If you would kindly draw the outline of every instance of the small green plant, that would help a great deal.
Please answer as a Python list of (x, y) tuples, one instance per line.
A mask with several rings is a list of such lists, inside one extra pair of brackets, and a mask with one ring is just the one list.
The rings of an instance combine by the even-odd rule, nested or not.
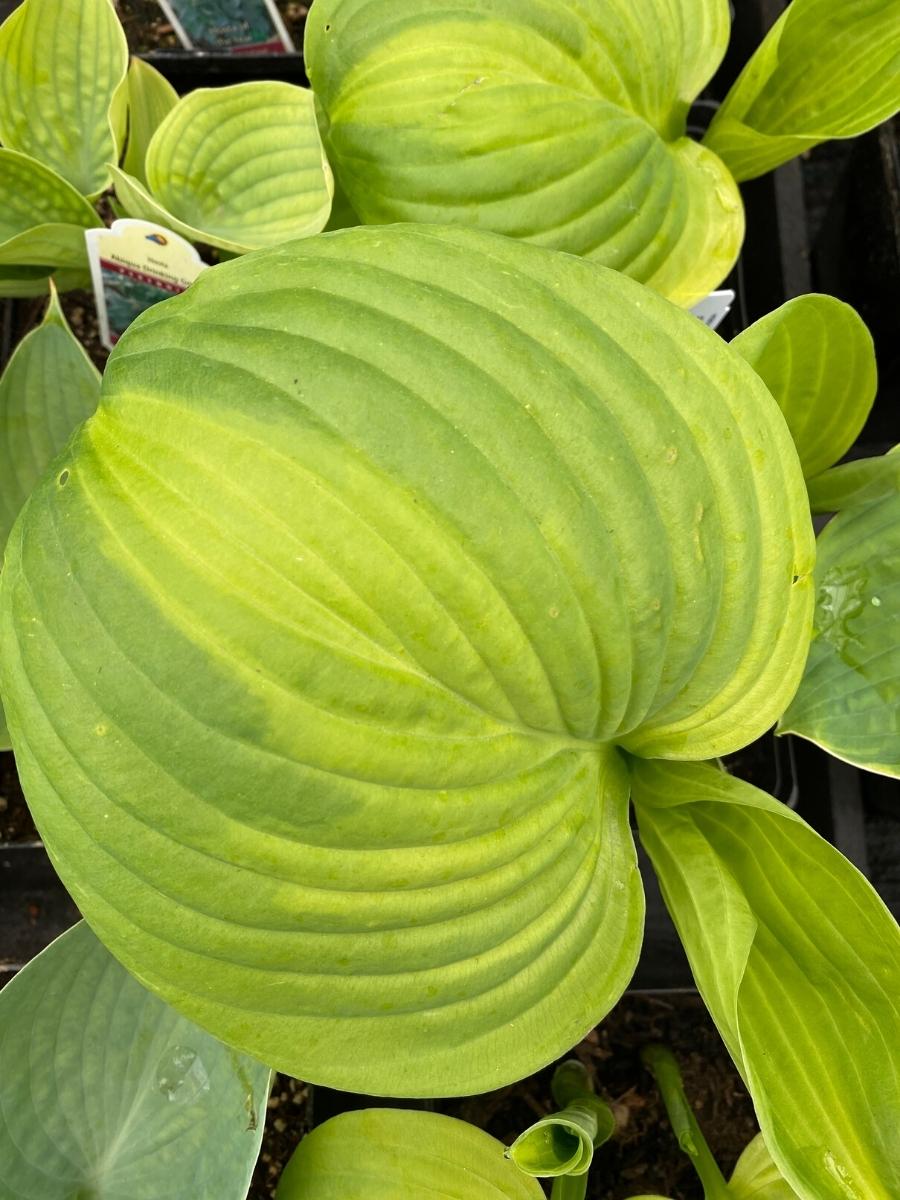
[(900, 108), (900, 3), (896, 0), (792, 0), (727, 96), (701, 143), (687, 134), (687, 112), (725, 54), (730, 31), (729, 0), (486, 0), (461, 4), (444, 0), (316, 0), (306, 26), (305, 57), (332, 166), (357, 218), (375, 224), (397, 221), (459, 222), (589, 257), (639, 279), (684, 306), (700, 300), (725, 277), (738, 256), (745, 230), (738, 184), (778, 165), (827, 138), (851, 136), (870, 128)]
[[(751, 1093), (771, 1157), (802, 1200), (846, 1200), (846, 1181), (871, 1200), (892, 1200), (900, 1185), (896, 1138), (900, 931), (864, 878), (787, 808), (706, 761), (746, 745), (785, 712), (804, 673), (814, 615), (813, 534), (802, 464), (772, 393), (741, 354), (647, 288), (585, 260), (458, 227), (357, 228), (246, 256), (206, 273), (184, 294), (143, 314), (112, 353), (99, 405), (38, 485), (11, 535), (0, 586), (0, 676), (28, 803), (63, 878), (101, 939), (144, 983), (225, 1041), (303, 1079), (379, 1094), (450, 1095), (497, 1087), (558, 1058), (604, 1015), (626, 987), (640, 949), (643, 899), (628, 820), (629, 798), (704, 998)], [(798, 306), (772, 324), (799, 329)]]

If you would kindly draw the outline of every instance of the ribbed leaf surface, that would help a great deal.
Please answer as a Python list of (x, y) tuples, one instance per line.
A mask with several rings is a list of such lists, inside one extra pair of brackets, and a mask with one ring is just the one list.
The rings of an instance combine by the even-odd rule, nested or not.
[(900, 776), (900, 512), (900, 493), (896, 491), (874, 504), (841, 512), (820, 534), (816, 578), (817, 593), (814, 637), (801, 686), (780, 724), (784, 732), (794, 732), (821, 745), (840, 758), (867, 769), (889, 775)]
[[(117, 91), (123, 86), (129, 56), (124, 33), (110, 0), (25, 0), (0, 27), (0, 141), (10, 149), (24, 151), (55, 171), (84, 195), (96, 195), (108, 185), (108, 164), (118, 158), (117, 132), (112, 114)], [(6, 190), (0, 186), (5, 203)]]
[(11, 1200), (95, 1200), (244, 1200), (262, 1136), (269, 1077), (268, 1069), (223, 1045), (152, 995), (125, 972), (83, 922), (62, 936), (14, 978), (0, 995), (0, 1195)]
[(812, 511), (818, 513), (835, 513), (845, 509), (867, 505), (894, 495), (900, 491), (900, 445), (880, 456), (855, 460), (830, 469), (808, 481), (808, 493)]
[(873, 889), (848, 861), (781, 803), (709, 764), (634, 763), (633, 784), (639, 826), (701, 992), (752, 1095), (756, 1113), (775, 1163), (802, 1200), (891, 1200), (900, 1193), (900, 930)]
[(865, 324), (853, 308), (830, 296), (811, 294), (793, 299), (744, 330), (731, 344), (764, 380), (784, 413), (808, 479), (833, 465), (853, 444), (862, 429), (873, 404), (877, 388), (877, 373), (873, 341)]
[(642, 906), (627, 818), (628, 782), (613, 743), (700, 758), (742, 745), (775, 721), (802, 672), (811, 607), (811, 530), (800, 466), (775, 402), (745, 362), (698, 322), (633, 282), (584, 261), (468, 230), (395, 227), (344, 231), (226, 263), (136, 321), (110, 359), (101, 407), (30, 503), (4, 571), (2, 658), (11, 727), (30, 804), (69, 888), (114, 952), (173, 1003), (229, 1040), (301, 1076), (386, 1095), (470, 1092), (521, 1076), (562, 1053), (610, 1007), (628, 981), (638, 949)]
[(117, 197), (130, 216), (159, 222), (190, 239), (237, 253), (310, 235), (323, 229), (330, 213), (333, 182), (318, 130), (311, 91), (279, 82), (251, 82), (224, 88), (197, 89), (179, 101), (160, 124), (149, 142), (144, 163), (147, 187), (124, 171), (114, 170)]
[(131, 59), (127, 77), (128, 97), (128, 130), (126, 151), (123, 163), (124, 170), (146, 186), (145, 162), (147, 151), (154, 133), (178, 102), (178, 96), (174, 89), (158, 71), (138, 57)]
[(460, 1120), (433, 1113), (392, 1109), (370, 1109), (343, 1113), (312, 1131), (294, 1153), (279, 1182), (276, 1200), (395, 1200), (399, 1197), (427, 1197), (431, 1200), (542, 1200), (544, 1194), (539, 1184), (519, 1171), (505, 1156), (503, 1144), (483, 1131)]
[(351, 205), (365, 222), (460, 222), (586, 256), (631, 275), (687, 306), (706, 296), (735, 262), (743, 234), (743, 213), (736, 185), (716, 157), (684, 136), (687, 108), (720, 61), (728, 37), (728, 11), (724, 0), (602, 0), (332, 0), (317, 0), (307, 23), (305, 51), (308, 70), (321, 107), (329, 156)]
[(717, 112), (703, 143), (721, 158), (738, 181), (765, 173), (827, 139), (853, 136), (868, 130), (900, 109), (900, 0), (792, 0), (753, 56)]

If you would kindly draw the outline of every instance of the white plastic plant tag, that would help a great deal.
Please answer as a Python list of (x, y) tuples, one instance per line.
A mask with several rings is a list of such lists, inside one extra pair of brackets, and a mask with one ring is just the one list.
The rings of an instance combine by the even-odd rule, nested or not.
[(729, 313), (735, 299), (735, 291), (731, 289), (725, 289), (712, 292), (692, 308), (691, 312), (702, 321), (711, 329), (715, 330)]
[(134, 319), (152, 305), (185, 290), (206, 267), (195, 248), (186, 240), (164, 228), (146, 221), (128, 218), (115, 221), (110, 229), (91, 229), (84, 231), (103, 346), (111, 349)]
[(295, 53), (295, 48), (273, 0), (158, 0), (179, 41), (187, 49), (233, 53)]

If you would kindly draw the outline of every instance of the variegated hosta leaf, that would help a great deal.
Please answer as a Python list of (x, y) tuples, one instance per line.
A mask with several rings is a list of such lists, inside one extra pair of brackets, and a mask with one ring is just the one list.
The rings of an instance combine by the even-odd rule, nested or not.
[(148, 1200), (244, 1200), (261, 1141), (270, 1074), (266, 1068), (222, 1044), (156, 998), (125, 972), (83, 922), (63, 935), (19, 973), (0, 993), (0, 1195), (18, 1200)]
[(200, 241), (237, 254), (319, 232), (328, 221), (334, 184), (318, 131), (312, 94), (310, 90), (279, 82), (250, 82), (224, 88), (198, 89), (181, 99), (155, 130), (145, 156), (146, 187), (124, 171), (113, 169), (117, 197), (129, 216), (156, 221), (194, 241)]
[(633, 787), (641, 837), (651, 857), (700, 990), (747, 1085), (772, 1158), (801, 1200), (893, 1200), (900, 1192), (900, 930), (870, 885), (854, 867), (789, 809), (762, 792), (708, 765), (633, 762)]
[(784, 1179), (774, 1163), (760, 1133), (746, 1147), (739, 1158), (729, 1182), (729, 1189), (735, 1200), (796, 1200), (797, 1195)]
[(425, 1196), (450, 1200), (543, 1200), (544, 1194), (538, 1182), (522, 1173), (506, 1158), (503, 1144), (478, 1128), (448, 1116), (419, 1111), (392, 1109), (370, 1109), (343, 1113), (313, 1130), (301, 1143), (285, 1169), (277, 1188), (277, 1200), (395, 1200), (399, 1197), (416, 1198)]
[(812, 294), (792, 299), (745, 330), (731, 343), (766, 383), (783, 412), (795, 442), (806, 477), (811, 478), (834, 464), (854, 443), (872, 407), (877, 388), (877, 373), (873, 341), (868, 329), (854, 309), (831, 296)]
[(839, 758), (878, 773), (900, 776), (900, 524), (900, 493), (896, 492), (871, 505), (842, 512), (830, 522), (820, 536), (815, 576), (817, 589), (814, 636), (801, 686), (779, 725), (783, 732), (794, 732), (821, 745)]
[(0, 246), (0, 295), (38, 295), (47, 293), (47, 278), (58, 268), (63, 268), (57, 284), (72, 286), (73, 276), (81, 275), (88, 268), (83, 230), (102, 224), (92, 206), (72, 187), (53, 171), (27, 155), (10, 149), (0, 148)]
[(818, 513), (835, 513), (845, 509), (867, 505), (900, 493), (900, 446), (896, 446), (881, 456), (857, 460), (829, 469), (807, 482), (811, 511)]
[(853, 136), (868, 130), (900, 109), (900, 0), (792, 0), (751, 59), (716, 114), (703, 143), (720, 157), (738, 181), (765, 173), (827, 139)]
[(138, 57), (133, 57), (130, 64), (127, 79), (128, 101), (128, 131), (126, 151), (123, 163), (124, 170), (146, 186), (145, 160), (148, 148), (155, 131), (178, 102), (178, 93), (157, 70)]
[(25, 152), (59, 174), (83, 195), (98, 195), (109, 184), (108, 162), (117, 160), (119, 150), (114, 109), (115, 96), (124, 83), (128, 62), (127, 41), (110, 0), (25, 0), (0, 27), (0, 139), (6, 147)]
[(639, 946), (642, 904), (627, 816), (628, 780), (614, 745), (700, 758), (744, 745), (776, 720), (802, 673), (812, 608), (812, 531), (799, 461), (774, 400), (744, 361), (698, 322), (639, 285), (587, 262), (457, 226), (350, 229), (225, 263), (135, 321), (109, 360), (101, 406), (33, 497), (12, 538), (2, 581), (0, 667), (24, 788), (63, 877), (101, 937), (146, 983), (224, 1038), (302, 1077), (378, 1094), (449, 1094), (495, 1087), (559, 1056), (605, 1013), (628, 982)]
[(365, 222), (460, 222), (585, 256), (633, 276), (687, 307), (705, 296), (725, 276), (736, 259), (743, 235), (743, 211), (736, 185), (716, 157), (684, 135), (687, 108), (722, 58), (729, 34), (726, 0), (464, 0), (316, 0), (306, 26), (305, 58), (321, 111), (330, 160), (352, 207)]

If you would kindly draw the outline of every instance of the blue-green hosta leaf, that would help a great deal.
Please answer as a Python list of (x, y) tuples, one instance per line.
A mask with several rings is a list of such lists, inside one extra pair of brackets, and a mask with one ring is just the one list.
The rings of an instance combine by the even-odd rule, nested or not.
[(146, 186), (123, 171), (113, 168), (117, 197), (129, 216), (156, 221), (189, 238), (238, 254), (319, 232), (328, 222), (334, 183), (318, 130), (311, 91), (281, 82), (250, 82), (224, 88), (198, 89), (181, 99), (157, 128), (150, 141), (145, 158)]
[(706, 764), (633, 763), (634, 797), (642, 839), (649, 852), (701, 992), (748, 1087), (772, 1158), (801, 1200), (893, 1200), (900, 1192), (900, 930), (870, 885), (851, 864), (787, 808), (764, 793)]
[(853, 461), (833, 468), (808, 481), (808, 494), (812, 511), (818, 513), (832, 513), (873, 503), (889, 497), (900, 492), (900, 447), (894, 447), (882, 456)]
[(743, 235), (743, 212), (736, 186), (716, 156), (684, 136), (687, 108), (720, 61), (729, 36), (726, 0), (551, 0), (316, 0), (306, 26), (305, 58), (321, 111), (330, 160), (352, 207), (366, 223), (402, 221), (461, 222), (589, 257), (641, 280), (683, 305), (696, 303), (721, 281), (736, 259)]
[(749, 1143), (740, 1156), (729, 1182), (729, 1189), (736, 1200), (796, 1200), (797, 1195), (785, 1180), (774, 1163), (760, 1133)]
[(395, 1200), (399, 1197), (431, 1197), (435, 1200), (543, 1200), (544, 1194), (539, 1184), (522, 1173), (506, 1158), (503, 1144), (483, 1131), (455, 1118), (427, 1112), (395, 1109), (372, 1109), (343, 1113), (313, 1130), (301, 1143), (285, 1169), (277, 1188), (277, 1200)]
[(13, 1200), (123, 1200), (243, 1200), (259, 1150), (270, 1075), (265, 1067), (230, 1049), (175, 1012), (129, 976), (82, 921), (29, 964), (0, 992), (0, 1194)]
[(811, 294), (793, 299), (744, 330), (731, 344), (764, 380), (783, 412), (795, 442), (805, 474), (808, 480), (834, 464), (854, 443), (872, 407), (877, 388), (877, 373), (873, 341), (867, 327), (853, 308), (830, 296)]
[(900, 507), (900, 492), (895, 491), (874, 504), (839, 512), (820, 535), (815, 577), (817, 590), (813, 640), (802, 683), (780, 724), (782, 732), (793, 732), (818, 743), (839, 758), (878, 773), (900, 776)]
[(69, 328), (54, 292), (43, 322), (19, 343), (0, 378), (0, 551), (5, 544), (13, 524), (30, 492), (50, 462), (63, 447), (76, 427), (95, 411), (100, 393), (100, 375)]
[(148, 148), (155, 131), (178, 102), (178, 94), (165, 78), (154, 67), (135, 56), (131, 61), (127, 78), (128, 100), (128, 134), (123, 166), (125, 171), (146, 186), (145, 160)]
[(792, 0), (755, 53), (717, 112), (703, 143), (721, 158), (738, 181), (765, 173), (827, 139), (854, 136), (873, 127), (900, 109), (900, 0)]
[(614, 1113), (593, 1091), (587, 1071), (578, 1060), (570, 1060), (557, 1067), (553, 1080), (553, 1097), (560, 1110), (537, 1121), (517, 1137), (509, 1149), (509, 1156), (520, 1170), (534, 1177), (557, 1178), (565, 1176), (584, 1176), (591, 1166), (594, 1149), (608, 1140), (616, 1129)]
[(59, 174), (84, 195), (98, 195), (109, 183), (108, 163), (119, 158), (115, 98), (124, 85), (128, 61), (127, 41), (110, 0), (25, 0), (0, 27), (0, 139), (6, 147), (29, 154)]
[(699, 758), (745, 744), (777, 719), (802, 674), (812, 607), (812, 532), (800, 465), (775, 401), (744, 361), (697, 321), (634, 282), (585, 261), (468, 229), (396, 226), (347, 230), (227, 262), (133, 324), (109, 360), (100, 407), (34, 495), (11, 540), (0, 604), (2, 681), (25, 790), (60, 872), (99, 934), (140, 978), (220, 1036), (302, 1077), (378, 1094), (448, 1094), (495, 1087), (559, 1056), (607, 1011), (628, 981), (639, 946), (642, 905), (627, 817), (628, 782), (614, 745)]
[(53, 171), (27, 155), (10, 149), (0, 148), (0, 254), (0, 295), (46, 295), (49, 275), (56, 273), (61, 290), (74, 285), (87, 270), (84, 230), (103, 224), (92, 207), (71, 185)]

